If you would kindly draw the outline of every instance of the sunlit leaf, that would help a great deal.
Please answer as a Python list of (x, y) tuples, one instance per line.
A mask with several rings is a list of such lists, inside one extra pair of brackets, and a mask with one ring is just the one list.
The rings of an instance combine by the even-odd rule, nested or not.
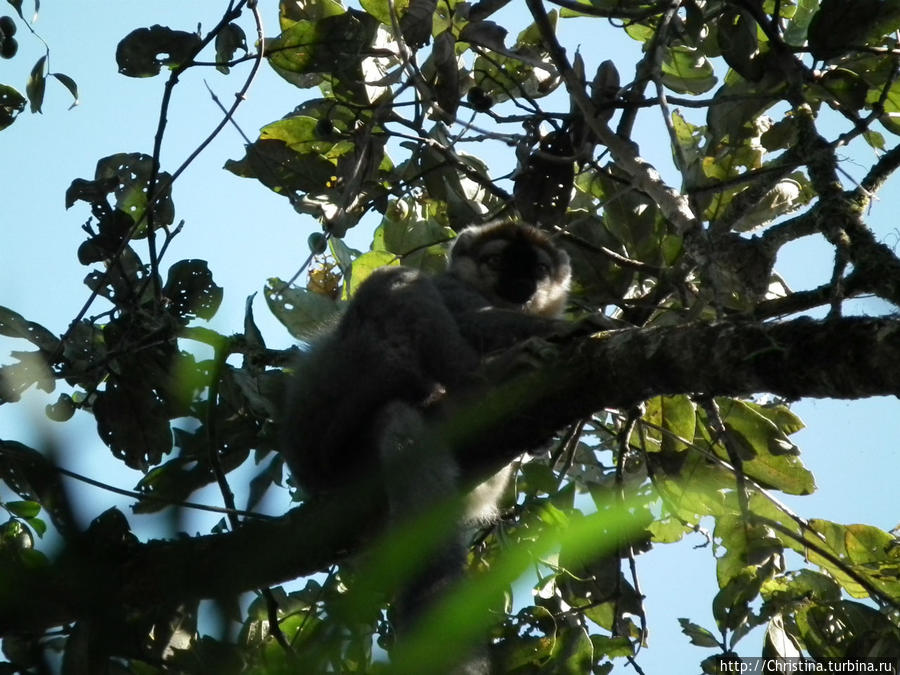
[(275, 278), (268, 281), (265, 291), (266, 304), (275, 316), (296, 339), (308, 340), (323, 329), (335, 316), (338, 310), (338, 304), (329, 297), (305, 289), (287, 285), (282, 280)]
[(714, 648), (719, 646), (719, 642), (712, 632), (684, 618), (680, 618), (679, 621), (683, 633), (688, 636), (692, 644), (703, 647), (710, 647)]
[(13, 501), (4, 503), (4, 507), (11, 513), (21, 518), (32, 518), (36, 516), (40, 513), (41, 507), (39, 503), (31, 501)]
[(692, 94), (701, 94), (707, 92), (715, 86), (717, 79), (711, 62), (697, 50), (684, 46), (679, 46), (667, 49), (662, 65), (662, 80), (667, 87), (679, 93)]

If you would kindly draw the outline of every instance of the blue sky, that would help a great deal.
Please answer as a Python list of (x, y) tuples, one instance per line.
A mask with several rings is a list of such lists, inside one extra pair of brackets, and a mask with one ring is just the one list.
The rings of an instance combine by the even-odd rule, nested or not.
[[(98, 3), (70, 0), (64, 3), (45, 3), (35, 28), (51, 46), (51, 70), (66, 73), (78, 82), (82, 104), (68, 112), (69, 92), (49, 81), (43, 116), (23, 113), (15, 124), (0, 134), (0, 303), (61, 334), (89, 295), (82, 281), (89, 270), (79, 264), (75, 255), (89, 211), (82, 203), (66, 212), (63, 194), (74, 177), (92, 178), (97, 160), (114, 152), (151, 152), (165, 77), (130, 79), (117, 74), (114, 56), (117, 42), (133, 29), (158, 23), (182, 30), (210, 29), (225, 3), (135, 2)], [(243, 140), (228, 127), (174, 186), (175, 215), (186, 223), (167, 255), (167, 265), (183, 258), (206, 258), (226, 298), (210, 326), (224, 333), (241, 332), (245, 297), (262, 289), (268, 277), (291, 277), (307, 254), (306, 237), (318, 227), (312, 218), (296, 214), (286, 201), (254, 182), (238, 178), (220, 168), (227, 159), (243, 157)], [(845, 522), (867, 522), (889, 530), (897, 524), (897, 442), (900, 437), (900, 407), (894, 398), (859, 401), (800, 401), (794, 408), (809, 426), (793, 438), (804, 452), (803, 460), (816, 476), (820, 491), (812, 497), (783, 499), (801, 515)], [(649, 672), (673, 672), (672, 663), (697, 664), (706, 651), (689, 645), (674, 619), (684, 616), (712, 628), (710, 603), (715, 592), (715, 562), (711, 548), (693, 550), (688, 540), (676, 546), (663, 547), (637, 559), (643, 591), (647, 596), (651, 646), (638, 659)], [(58, 440), (62, 466), (130, 489), (141, 476), (118, 465), (96, 436), (92, 418), (82, 414), (63, 426), (49, 423), (42, 408), (57, 396), (32, 391), (24, 404), (0, 406), (0, 438), (39, 444), (47, 433)], [(221, 113), (203, 86), (204, 78), (226, 106), (242, 83), (247, 65), (224, 77), (211, 68), (190, 70), (175, 89), (162, 156), (163, 169), (173, 171), (217, 122)], [(278, 119), (310, 95), (282, 81), (265, 66), (235, 118), (251, 139), (265, 123)], [(600, 22), (568, 21), (560, 24), (564, 45), (579, 44), (589, 70), (605, 58), (618, 59), (624, 80), (640, 49)], [(794, 289), (811, 288), (829, 279), (833, 254), (822, 242), (810, 241), (791, 246), (779, 259), (779, 270)], [(673, 180), (667, 146), (658, 112), (641, 113), (635, 135), (645, 156)], [(44, 51), (20, 24), (18, 57), (0, 63), (0, 81), (23, 90), (28, 71)], [(895, 178), (874, 205), (869, 220), (881, 239), (895, 245), (900, 238), (895, 223), (898, 186)], [(79, 512), (86, 521), (114, 503), (124, 508), (128, 501), (93, 488), (77, 491)], [(288, 347), (291, 337), (269, 314), (260, 295), (256, 302), (256, 318), (270, 347)], [(843, 168), (857, 178), (875, 158), (866, 149), (849, 149)], [(277, 2), (259, 2), (269, 33), (276, 31)], [(0, 363), (8, 363), (8, 350), (29, 348), (23, 343), (0, 337)], [(153, 535), (145, 519), (132, 517), (132, 525), (141, 536)], [(219, 518), (198, 516), (191, 530), (206, 530)], [(747, 656), (758, 652), (760, 641), (746, 638), (740, 645)], [(881, 303), (862, 302), (857, 311), (875, 313), (887, 311)], [(214, 489), (194, 497), (215, 505), (222, 501)], [(282, 493), (266, 505), (275, 512), (289, 505)], [(369, 233), (355, 236), (356, 247), (366, 247)], [(512, 165), (511, 153), (488, 164)], [(513, 4), (512, 18), (519, 19), (521, 8)], [(242, 23), (252, 36), (250, 21)]]

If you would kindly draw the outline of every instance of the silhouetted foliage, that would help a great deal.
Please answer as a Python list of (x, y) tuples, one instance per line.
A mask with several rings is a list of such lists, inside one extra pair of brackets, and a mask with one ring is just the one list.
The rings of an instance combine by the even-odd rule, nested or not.
[[(123, 77), (169, 76), (159, 93), (165, 103), (185, 70), (208, 67), (249, 84), (263, 61), (307, 98), (268, 126), (224, 167), (285, 197), (311, 228), (305, 284), (271, 278), (263, 293), (269, 308), (297, 339), (309, 340), (374, 268), (395, 263), (438, 271), (453, 235), (466, 225), (509, 216), (552, 231), (571, 255), (576, 282), (569, 316), (581, 326), (570, 335), (487, 363), (483, 416), (463, 407), (457, 421), (493, 441), (546, 438), (549, 451), (523, 460), (505, 518), (473, 541), (470, 579), (408, 643), (394, 646), (386, 600), (407, 571), (404, 550), (416, 544), (416, 531), (379, 533), (381, 505), (365, 491), (349, 500), (306, 500), (274, 520), (235, 509), (233, 487), (253, 510), (267, 489), (287, 489), (276, 440), (284, 382), (294, 347), (267, 347), (248, 304), (244, 333), (225, 337), (197, 323), (214, 315), (224, 294), (204, 259), (167, 261), (168, 242), (177, 232), (177, 179), (183, 167), (160, 167), (158, 136), (154, 156), (122, 153), (99, 159), (95, 175), (74, 181), (64, 197), (76, 220), (91, 211), (78, 257), (91, 298), (61, 336), (0, 306), (0, 333), (30, 343), (0, 367), (0, 403), (14, 404), (28, 387), (64, 390), (46, 414), (63, 423), (79, 410), (94, 415), (99, 437), (117, 460), (145, 472), (135, 495), (135, 512), (151, 513), (186, 504), (197, 489), (218, 483), (229, 522), (208, 535), (140, 543), (119, 511), (103, 512), (84, 533), (74, 526), (54, 458), (12, 440), (0, 440), (0, 478), (21, 500), (1, 503), (9, 518), (0, 529), (0, 631), (7, 672), (41, 672), (57, 652), (67, 672), (442, 672), (461, 646), (488, 631), (498, 672), (595, 672), (638, 664), (649, 632), (635, 562), (643, 552), (700, 531), (718, 551), (712, 628), (681, 619), (705, 672), (715, 672), (751, 628), (767, 625), (761, 655), (857, 658), (900, 654), (900, 549), (896, 537), (873, 526), (802, 518), (783, 507), (772, 493), (809, 494), (817, 487), (790, 436), (804, 426), (788, 404), (804, 396), (849, 398), (900, 393), (900, 322), (894, 313), (866, 318), (844, 316), (848, 300), (871, 295), (900, 306), (900, 260), (866, 225), (867, 208), (900, 162), (898, 3), (875, 0), (498, 1), (364, 0), (348, 9), (338, 0), (281, 0), (278, 33), (247, 44), (275, 5), (238, 0), (208, 32), (139, 26), (121, 40), (114, 58)], [(791, 291), (773, 269), (780, 248), (807, 237), (825, 238), (834, 250), (834, 277), (822, 287)], [(623, 32), (644, 50), (638, 63), (595, 59), (597, 48), (560, 45), (554, 28), (568, 21), (590, 22), (598, 33)], [(669, 184), (642, 157), (634, 120), (653, 111), (670, 143), (678, 185)], [(868, 144), (878, 155), (859, 183), (846, 188), (837, 153), (847, 144)], [(198, 631), (197, 602), (211, 597), (241, 631)], [(12, 87), (0, 84), (0, 129), (12, 124), (27, 100)], [(44, 57), (33, 68), (25, 93), (33, 111), (40, 109), (47, 76)], [(511, 602), (510, 586), (530, 566), (538, 571), (532, 597)], [(371, 251), (353, 251), (342, 238), (354, 227), (375, 229)], [(63, 551), (50, 554), (36, 544), (49, 519), (64, 539)], [(0, 18), (3, 57), (15, 57), (11, 42), (22, 7), (18, 19)], [(251, 460), (258, 468), (252, 481), (237, 486), (228, 473)], [(622, 330), (592, 332), (590, 315), (615, 316)], [(507, 157), (512, 176), (492, 167), (486, 152)], [(198, 361), (189, 343), (209, 344), (215, 357)], [(238, 595), (262, 588), (248, 611), (239, 610)], [(485, 605), (496, 611), (490, 628), (473, 619)], [(807, 565), (788, 567), (787, 551), (804, 555)], [(52, 73), (77, 98), (75, 81)], [(825, 319), (797, 318), (816, 309)]]

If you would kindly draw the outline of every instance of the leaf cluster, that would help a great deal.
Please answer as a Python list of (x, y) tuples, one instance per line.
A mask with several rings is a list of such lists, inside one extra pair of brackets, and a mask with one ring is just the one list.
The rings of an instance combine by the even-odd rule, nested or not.
[[(74, 79), (62, 72), (49, 72), (50, 48), (23, 16), (21, 0), (8, 0), (33, 38), (39, 41), (44, 46), (44, 53), (32, 67), (26, 83), (26, 97), (13, 87), (0, 82), (0, 131), (10, 126), (24, 109), (27, 96), (31, 113), (41, 113), (48, 75), (53, 78), (65, 87), (72, 97), (73, 102), (70, 109), (78, 104), (78, 86)], [(0, 56), (5, 59), (13, 59), (18, 51), (18, 41), (14, 36), (17, 31), (17, 25), (11, 17), (3, 15), (0, 19)], [(33, 20), (37, 19), (40, 6), (39, 0), (35, 0)]]

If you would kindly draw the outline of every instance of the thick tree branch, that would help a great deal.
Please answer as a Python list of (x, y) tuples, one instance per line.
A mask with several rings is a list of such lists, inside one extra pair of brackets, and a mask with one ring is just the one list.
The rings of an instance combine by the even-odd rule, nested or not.
[[(517, 358), (502, 356), (506, 378), (489, 388), (491, 394), (453, 403), (453, 422), (438, 429), (458, 444), (461, 464), (473, 475), (490, 469), (491, 464), (502, 464), (513, 450), (537, 445), (565, 425), (605, 406), (623, 408), (659, 394), (743, 395), (765, 391), (789, 398), (812, 397), (854, 398), (900, 394), (900, 318), (847, 318), (821, 322), (803, 319), (780, 323), (720, 323), (624, 330), (524, 345)], [(381, 520), (377, 489), (370, 485), (304, 505), (273, 521), (249, 522), (234, 533), (138, 544), (127, 536), (99, 542), (89, 532), (47, 567), (10, 563), (0, 589), (0, 635), (23, 631), (36, 631), (85, 617), (127, 613), (130, 608), (174, 605), (192, 598), (220, 597), (289, 580), (321, 569), (358, 548)], [(496, 456), (484, 457), (485, 448), (496, 448)], [(478, 456), (470, 450), (477, 435)]]
[(606, 407), (627, 408), (654, 396), (680, 393), (716, 396), (741, 396), (766, 392), (793, 400), (805, 397), (853, 399), (900, 393), (900, 373), (895, 360), (900, 354), (900, 318), (851, 318), (822, 321), (802, 318), (780, 323), (727, 322), (625, 330), (603, 333), (562, 349), (546, 366), (503, 386), (499, 394), (477, 402), (483, 416), (489, 405), (512, 409), (502, 423), (484, 431), (495, 444), (509, 448), (534, 447), (535, 438), (544, 439), (569, 422)]

